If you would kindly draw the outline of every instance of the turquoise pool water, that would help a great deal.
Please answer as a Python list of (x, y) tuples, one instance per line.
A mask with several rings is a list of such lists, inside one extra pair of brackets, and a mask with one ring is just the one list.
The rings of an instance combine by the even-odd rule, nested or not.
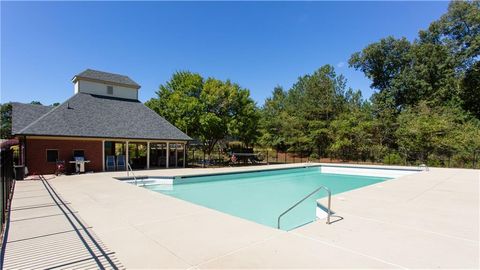
[[(176, 181), (170, 190), (165, 190), (165, 185), (153, 185), (144, 187), (152, 190), (197, 204), (262, 224), (276, 228), (278, 216), (284, 211), (321, 185), (328, 187), (334, 195), (339, 193), (384, 181), (390, 178), (372, 177), (321, 173), (319, 166), (309, 168), (289, 169), (247, 173), (241, 173), (184, 178)], [(316, 200), (327, 195), (325, 191), (320, 190), (317, 194), (311, 197), (282, 217), (281, 229), (290, 230), (315, 220)], [(335, 204), (331, 208), (335, 211)]]

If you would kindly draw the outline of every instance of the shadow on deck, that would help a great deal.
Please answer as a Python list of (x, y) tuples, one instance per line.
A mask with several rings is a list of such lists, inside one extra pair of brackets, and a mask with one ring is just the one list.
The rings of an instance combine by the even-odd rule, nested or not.
[(125, 269), (116, 257), (114, 252), (110, 251), (98, 238), (90, 228), (77, 216), (77, 212), (73, 211), (69, 204), (62, 199), (45, 178), (41, 177), (41, 180), (17, 182), (11, 210), (10, 222), (7, 226), (1, 256), (1, 269)]

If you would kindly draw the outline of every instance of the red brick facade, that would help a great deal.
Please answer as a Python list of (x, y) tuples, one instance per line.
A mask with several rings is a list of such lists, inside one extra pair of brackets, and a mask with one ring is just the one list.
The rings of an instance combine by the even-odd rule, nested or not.
[(66, 168), (67, 172), (72, 172), (74, 169), (73, 164), (67, 163), (73, 159), (73, 150), (83, 150), (85, 155), (85, 159), (90, 161), (90, 163), (86, 164), (85, 171), (102, 171), (102, 141), (85, 140), (49, 139), (26, 139), (26, 165), (30, 174), (51, 174), (55, 172), (56, 162), (47, 162), (47, 149), (58, 149), (59, 160), (64, 160), (66, 163)]

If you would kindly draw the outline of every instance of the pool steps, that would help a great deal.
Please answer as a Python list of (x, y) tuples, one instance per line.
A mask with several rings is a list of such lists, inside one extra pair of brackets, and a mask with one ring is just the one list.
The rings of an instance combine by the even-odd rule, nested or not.
[[(158, 185), (173, 185), (173, 178), (170, 179), (166, 178), (138, 178), (144, 180), (142, 181), (136, 181), (143, 186)], [(124, 182), (132, 184), (135, 184), (135, 180), (131, 179), (126, 179), (128, 180), (123, 180)]]

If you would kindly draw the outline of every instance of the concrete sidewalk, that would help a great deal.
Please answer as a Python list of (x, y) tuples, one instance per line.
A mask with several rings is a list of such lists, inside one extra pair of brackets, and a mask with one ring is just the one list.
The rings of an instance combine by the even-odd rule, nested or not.
[(10, 223), (6, 232), (6, 247), (4, 252), (3, 263), (4, 269), (46, 269), (50, 268), (65, 269), (120, 269), (124, 268), (115, 256), (95, 235), (91, 228), (86, 225), (68, 203), (63, 201), (46, 180), (34, 180), (30, 181), (17, 181), (15, 188), (10, 217)]

